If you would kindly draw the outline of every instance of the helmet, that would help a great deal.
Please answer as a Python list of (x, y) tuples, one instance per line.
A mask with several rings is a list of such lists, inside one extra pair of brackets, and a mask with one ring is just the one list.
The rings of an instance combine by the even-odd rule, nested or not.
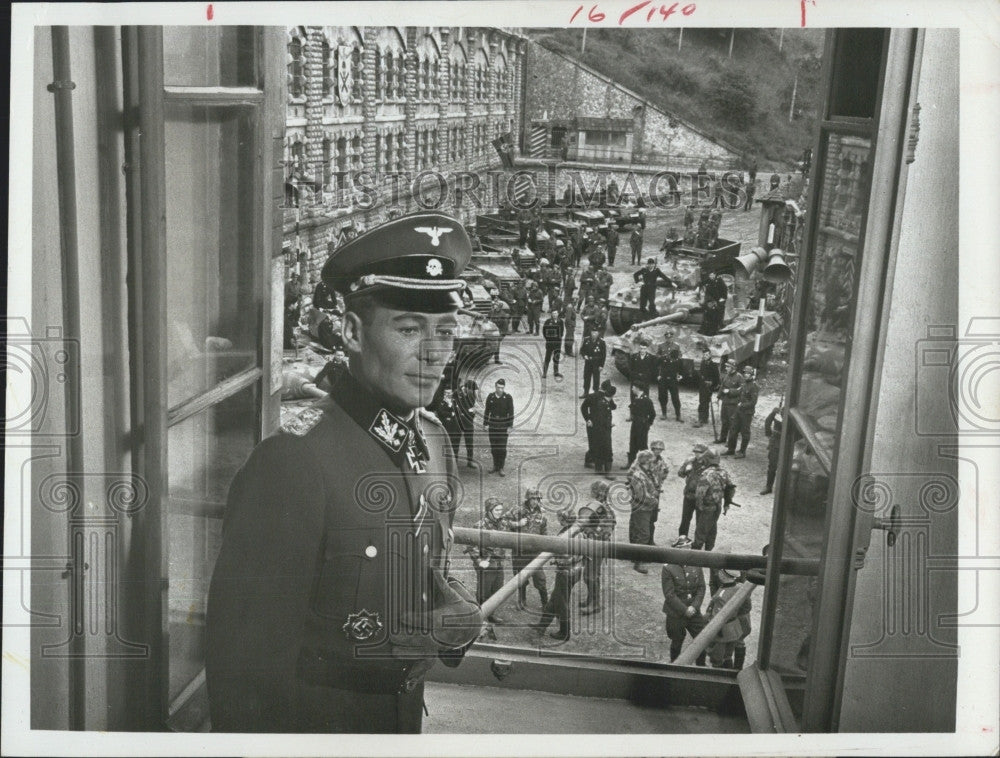
[(525, 500), (529, 500), (535, 498), (541, 499), (542, 496), (539, 488), (528, 488), (525, 492)]
[(501, 499), (496, 497), (491, 497), (486, 499), (485, 503), (485, 507), (487, 515), (492, 515), (493, 510), (498, 507), (503, 508), (503, 503)]
[(547, 258), (543, 258), (539, 260), (539, 265), (549, 265), (549, 262)]
[(718, 452), (710, 449), (703, 454), (703, 459), (706, 465), (711, 466), (715, 465), (719, 465), (720, 461), (720, 456)]
[(607, 496), (610, 487), (606, 481), (599, 480), (593, 482), (590, 489), (592, 497), (602, 500)]
[(729, 569), (717, 569), (716, 576), (722, 585), (731, 585), (735, 583), (738, 577), (739, 573)]
[(642, 450), (637, 453), (635, 461), (638, 466), (643, 467), (650, 465), (654, 458), (654, 454), (649, 450)]
[(654, 440), (650, 445), (649, 449), (653, 451), (661, 450), (660, 451), (665, 449), (664, 443), (660, 440)]
[(679, 548), (683, 549), (688, 548), (692, 545), (692, 540), (686, 536), (681, 535), (676, 538), (672, 544), (673, 548)]
[(702, 455), (710, 450), (707, 445), (702, 443), (698, 443), (693, 446), (692, 451), (698, 455)]

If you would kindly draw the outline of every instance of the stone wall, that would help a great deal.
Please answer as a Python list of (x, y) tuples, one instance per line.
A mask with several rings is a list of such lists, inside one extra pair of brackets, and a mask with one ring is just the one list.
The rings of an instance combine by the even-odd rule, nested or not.
[(720, 139), (714, 139), (659, 108), (621, 85), (578, 62), (531, 42), (528, 46), (528, 77), (525, 98), (528, 119), (589, 117), (633, 119), (633, 162), (660, 166), (674, 170), (695, 170), (706, 160), (708, 169), (723, 170), (737, 165), (739, 154)]

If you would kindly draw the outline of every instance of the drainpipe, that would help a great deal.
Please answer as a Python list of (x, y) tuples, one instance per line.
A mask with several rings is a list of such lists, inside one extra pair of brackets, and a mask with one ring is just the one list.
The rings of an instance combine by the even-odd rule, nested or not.
[[(68, 26), (53, 26), (51, 30), (54, 81), (47, 87), (54, 97), (57, 177), (60, 236), (63, 313), (63, 335), (65, 340), (80, 340), (79, 272), (72, 91), (75, 87), (70, 74), (70, 50)], [(77, 624), (83, 621), (79, 604), (82, 600), (84, 563), (82, 555), (74, 555), (71, 576), (71, 607), (69, 653), (69, 711), (70, 729), (81, 730), (85, 728), (85, 665), (84, 635), (76, 633)], [(63, 368), (66, 377), (64, 382), (65, 400), (67, 480), (72, 481), (83, 469), (83, 442), (81, 433), (69, 434), (72, 430), (81, 428), (79, 422), (81, 413), (80, 362), (83, 350), (78, 350), (78, 361), (69, 361)], [(72, 519), (75, 509), (69, 509), (68, 516)], [(70, 535), (74, 531), (70, 523)]]

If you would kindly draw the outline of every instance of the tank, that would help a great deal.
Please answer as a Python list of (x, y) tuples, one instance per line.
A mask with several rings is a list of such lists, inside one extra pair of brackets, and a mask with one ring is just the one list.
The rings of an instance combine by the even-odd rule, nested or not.
[(737, 308), (733, 307), (727, 302), (725, 324), (716, 335), (709, 336), (699, 333), (701, 322), (701, 308), (686, 301), (678, 301), (671, 313), (636, 324), (623, 335), (607, 340), (616, 368), (629, 380), (629, 357), (638, 350), (639, 343), (645, 342), (653, 354), (658, 354), (665, 342), (665, 333), (669, 329), (674, 332), (673, 341), (680, 345), (683, 373), (686, 379), (694, 379), (698, 363), (701, 359), (702, 345), (707, 346), (716, 362), (730, 357), (739, 364), (751, 363), (759, 368), (765, 364), (781, 331), (781, 322), (776, 312)]
[[(668, 245), (668, 253), (660, 268), (679, 288), (678, 297), (686, 290), (697, 288), (710, 271), (720, 274), (723, 279), (732, 278), (733, 263), (740, 250), (740, 243), (720, 239), (718, 249), (706, 250), (675, 244)], [(620, 335), (646, 317), (639, 309), (639, 284), (633, 284), (612, 294), (609, 303), (609, 319), (614, 332)], [(671, 313), (674, 309), (673, 301), (675, 296), (668, 287), (659, 287), (655, 302), (659, 314)]]

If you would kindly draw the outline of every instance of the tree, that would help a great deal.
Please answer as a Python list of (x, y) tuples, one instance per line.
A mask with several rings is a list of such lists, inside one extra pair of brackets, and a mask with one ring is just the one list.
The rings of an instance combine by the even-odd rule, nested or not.
[(734, 125), (744, 126), (755, 121), (757, 116), (758, 94), (750, 76), (738, 69), (728, 69), (713, 78), (711, 101), (719, 117)]

